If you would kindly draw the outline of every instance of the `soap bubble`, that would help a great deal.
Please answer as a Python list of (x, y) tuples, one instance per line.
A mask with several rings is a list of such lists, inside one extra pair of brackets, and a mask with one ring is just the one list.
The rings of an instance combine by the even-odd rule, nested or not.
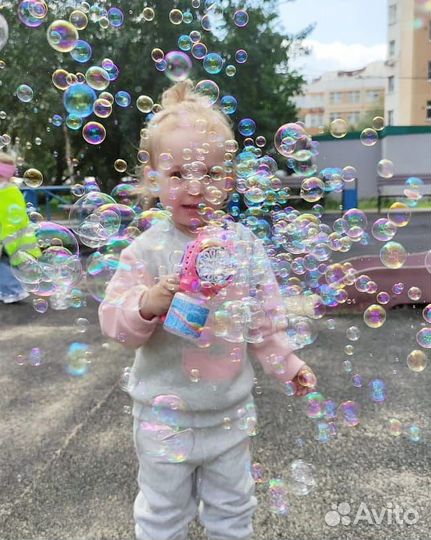
[(422, 315), (425, 321), (429, 323), (431, 323), (431, 304), (427, 304), (429, 305), (425, 306), (422, 312)]
[(410, 287), (408, 291), (408, 295), (409, 299), (410, 299), (417, 302), (418, 301), (419, 301), (422, 295), (422, 292), (420, 288), (418, 287), (412, 286), (414, 287)]
[(296, 495), (301, 496), (307, 495), (316, 487), (315, 472), (315, 468), (310, 464), (300, 459), (297, 459), (292, 462), (289, 467), (290, 472), (289, 485), (290, 490)]
[(243, 64), (247, 61), (248, 57), (248, 53), (244, 49), (240, 49), (236, 51), (235, 55), (235, 59), (238, 64)]
[(42, 185), (43, 181), (43, 175), (39, 170), (34, 168), (29, 168), (31, 169), (26, 170), (23, 176), (24, 183), (29, 187), (34, 188), (40, 187)]
[(235, 11), (233, 19), (236, 26), (242, 28), (246, 26), (248, 24), (249, 20), (249, 16), (247, 12), (243, 9), (238, 9), (240, 10)]
[(140, 421), (137, 435), (138, 439), (142, 435), (144, 442), (143, 449), (145, 454), (157, 461), (172, 463), (180, 463), (185, 461), (189, 457), (194, 445), (194, 433), (191, 428), (182, 430), (177, 429), (163, 423)]
[(296, 123), (289, 123), (281, 126), (277, 131), (274, 138), (274, 145), (278, 152), (285, 157), (290, 157), (300, 150), (305, 149), (309, 144), (309, 138), (303, 127)]
[(43, 314), (47, 312), (49, 306), (48, 301), (44, 298), (34, 298), (32, 303), (33, 305), (34, 310), (38, 313)]
[(388, 427), (390, 435), (394, 437), (399, 437), (402, 433), (402, 424), (398, 419), (394, 418), (390, 418), (388, 421)]
[(75, 342), (69, 345), (66, 355), (66, 362), (65, 369), (66, 373), (72, 376), (77, 377), (84, 376), (88, 372), (91, 356), (90, 346), (87, 344)]
[(94, 90), (101, 91), (105, 90), (110, 84), (110, 79), (109, 75), (107, 71), (101, 67), (97, 66), (92, 66), (86, 71), (85, 76), (86, 81), (89, 87), (93, 88)]
[(208, 98), (210, 105), (214, 105), (217, 101), (219, 97), (220, 91), (218, 85), (214, 82), (210, 80), (202, 80), (196, 84), (195, 91), (203, 95)]
[(324, 415), (324, 399), (323, 395), (319, 392), (311, 392), (305, 396), (307, 412), (306, 410), (307, 417), (315, 419), (322, 418)]
[(69, 86), (67, 79), (69, 74), (66, 70), (62, 69), (58, 69), (53, 72), (52, 77), (52, 81), (55, 87), (61, 90), (66, 90)]
[(421, 372), (426, 368), (428, 359), (426, 354), (420, 350), (414, 350), (409, 353), (407, 360), (407, 365), (411, 371), (417, 372)]
[(311, 203), (316, 202), (321, 199), (324, 195), (325, 189), (325, 184), (320, 178), (316, 177), (311, 177), (303, 180), (301, 187), (300, 196), (306, 201)]
[(287, 516), (290, 508), (289, 505), (287, 487), (285, 483), (282, 479), (278, 478), (276, 479), (270, 479), (268, 488), (269, 504), (269, 509), (271, 513), (281, 516)]
[(172, 427), (177, 427), (182, 425), (182, 419), (183, 413), (187, 411), (188, 407), (184, 400), (180, 397), (176, 395), (166, 395), (162, 394), (155, 397), (152, 402), (152, 413), (157, 421)]
[(333, 137), (338, 138), (342, 138), (346, 135), (348, 131), (348, 127), (347, 123), (344, 119), (340, 118), (333, 120), (330, 124), (330, 132)]
[(19, 3), (18, 10), (18, 17), (21, 22), (26, 26), (32, 28), (38, 27), (44, 23), (44, 17), (38, 17), (38, 11), (35, 7), (35, 0), (24, 0)]
[(220, 104), (224, 113), (228, 115), (234, 114), (236, 112), (238, 103), (235, 97), (233, 96), (227, 95), (229, 96), (225, 96), (220, 100)]
[(397, 231), (396, 225), (389, 220), (385, 218), (379, 218), (373, 223), (371, 232), (374, 237), (375, 238), (380, 241), (384, 241), (385, 242), (391, 240), (395, 235)]
[(206, 72), (212, 75), (218, 74), (222, 71), (224, 62), (223, 58), (219, 54), (215, 53), (209, 53), (204, 57), (203, 62), (203, 66)]
[(91, 121), (84, 125), (82, 133), (84, 140), (88, 143), (92, 145), (96, 145), (100, 144), (105, 140), (106, 136), (106, 130), (103, 125), (95, 121)]
[(124, 15), (121, 9), (120, 9), (116, 7), (111, 7), (108, 11), (108, 19), (112, 27), (117, 28), (121, 27), (123, 25), (124, 21)]
[(54, 49), (59, 52), (69, 52), (73, 50), (79, 38), (78, 32), (75, 26), (68, 21), (62, 20), (56, 20), (48, 27), (47, 34), (48, 44)]
[(395, 202), (389, 208), (387, 216), (388, 220), (392, 223), (397, 227), (405, 227), (409, 223), (411, 216), (411, 211), (409, 207), (405, 204), (401, 202)]
[(389, 241), (381, 248), (380, 253), (380, 259), (384, 266), (388, 268), (396, 269), (401, 268), (404, 264), (407, 258), (407, 252), (404, 247), (399, 243), (393, 241)]
[(370, 128), (365, 128), (361, 133), (360, 137), (361, 143), (365, 146), (373, 146), (377, 143), (378, 139), (378, 134), (374, 129)]
[(17, 89), (16, 92), (17, 98), (22, 102), (27, 103), (32, 101), (34, 93), (33, 94), (33, 89), (29, 86), (25, 84), (21, 84)]
[(115, 95), (115, 103), (119, 106), (123, 108), (127, 108), (130, 105), (131, 101), (131, 95), (126, 91), (118, 91)]
[(245, 119), (240, 120), (238, 124), (238, 130), (240, 134), (246, 137), (251, 137), (255, 132), (256, 128), (256, 124), (253, 119), (249, 118), (245, 118)]
[(84, 40), (78, 40), (76, 43), (74, 48), (70, 52), (71, 57), (76, 61), (80, 63), (84, 63), (88, 62), (91, 58), (92, 54), (92, 48), (90, 44)]
[(416, 334), (416, 340), (418, 344), (422, 347), (427, 349), (431, 348), (431, 327), (427, 327), (422, 329)]
[(386, 385), (382, 379), (372, 379), (368, 385), (370, 394), (370, 399), (375, 402), (378, 403), (384, 402), (386, 398)]
[(376, 131), (380, 131), (384, 129), (385, 125), (384, 120), (384, 118), (380, 116), (377, 116), (373, 118), (372, 123), (372, 128), (376, 130)]
[(371, 304), (364, 312), (363, 317), (365, 324), (371, 328), (379, 328), (385, 323), (386, 319), (386, 313), (385, 309), (381, 306), (377, 304)]
[(172, 24), (177, 25), (181, 24), (183, 21), (183, 12), (178, 9), (172, 9), (169, 14), (169, 19)]
[(145, 7), (143, 10), (143, 17), (145, 21), (149, 22), (153, 20), (155, 16), (155, 12), (153, 8), (149, 7)]
[(387, 159), (383, 159), (378, 162), (377, 167), (377, 172), (380, 177), (387, 179), (392, 178), (394, 174), (394, 166), (393, 162)]
[(109, 117), (112, 113), (112, 105), (107, 99), (99, 98), (94, 102), (93, 110), (94, 114), (99, 117), (101, 118), (105, 118)]
[(358, 341), (358, 340), (360, 336), (360, 331), (358, 327), (356, 326), (350, 326), (346, 331), (346, 337), (351, 341)]
[(153, 100), (150, 96), (142, 95), (138, 97), (136, 104), (139, 111), (146, 114), (151, 112), (152, 109), (154, 105), (154, 101)]
[(69, 17), (69, 20), (77, 30), (83, 30), (87, 27), (88, 23), (88, 19), (87, 16), (83, 11), (79, 10), (73, 10)]
[(360, 415), (360, 409), (359, 404), (353, 401), (345, 401), (340, 404), (337, 410), (337, 416), (344, 426), (349, 427), (353, 427), (359, 424), (360, 420), (359, 413)]
[(97, 96), (94, 90), (85, 84), (75, 84), (67, 89), (64, 95), (63, 102), (64, 100), (64, 105), (68, 113), (83, 118), (90, 116), (93, 111), (94, 104), (96, 100)]
[(189, 56), (183, 52), (179, 51), (172, 51), (165, 54), (165, 59), (167, 66), (165, 72), (166, 75), (170, 80), (175, 82), (182, 81), (188, 78), (192, 68), (192, 62)]

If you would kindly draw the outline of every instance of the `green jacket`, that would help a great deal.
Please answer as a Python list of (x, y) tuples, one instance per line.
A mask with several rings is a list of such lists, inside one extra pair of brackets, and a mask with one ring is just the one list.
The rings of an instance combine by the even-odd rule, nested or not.
[(37, 258), (42, 254), (37, 244), (37, 240), (26, 212), (26, 204), (23, 196), (18, 187), (12, 184), (7, 183), (0, 186), (0, 246), (2, 245), (9, 257), (11, 265), (18, 265), (24, 260), (19, 256), (23, 251)]

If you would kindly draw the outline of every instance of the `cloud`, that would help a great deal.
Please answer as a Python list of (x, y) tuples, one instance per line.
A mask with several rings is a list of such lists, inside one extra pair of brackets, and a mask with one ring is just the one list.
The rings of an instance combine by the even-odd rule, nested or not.
[(291, 65), (305, 76), (306, 79), (313, 79), (319, 76), (326, 71), (339, 70), (353, 70), (361, 68), (374, 61), (386, 59), (387, 47), (385, 43), (369, 46), (362, 44), (347, 44), (339, 42), (325, 43), (310, 39), (304, 40), (303, 45), (309, 48), (311, 52), (309, 56), (297, 57), (292, 59)]

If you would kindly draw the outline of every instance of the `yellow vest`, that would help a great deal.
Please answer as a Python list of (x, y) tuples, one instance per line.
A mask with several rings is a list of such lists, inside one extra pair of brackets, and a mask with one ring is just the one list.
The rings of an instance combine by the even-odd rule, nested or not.
[(25, 252), (35, 257), (40, 257), (41, 252), (37, 244), (37, 240), (26, 212), (26, 204), (23, 195), (17, 186), (7, 183), (0, 187), (0, 241), (9, 257), (12, 265), (17, 265), (25, 260), (19, 256), (21, 252)]

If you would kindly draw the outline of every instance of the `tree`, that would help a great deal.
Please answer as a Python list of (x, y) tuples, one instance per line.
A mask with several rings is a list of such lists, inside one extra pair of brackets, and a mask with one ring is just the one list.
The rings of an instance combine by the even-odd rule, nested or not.
[[(9, 22), (10, 34), (9, 42), (0, 55), (7, 65), (1, 72), (0, 107), (7, 115), (6, 120), (1, 120), (0, 131), (20, 140), (16, 146), (26, 165), (38, 168), (43, 171), (45, 179), (54, 178), (56, 183), (61, 183), (69, 172), (65, 149), (68, 140), (77, 163), (76, 174), (97, 176), (109, 191), (121, 176), (114, 170), (113, 163), (118, 158), (126, 160), (132, 172), (135, 165), (140, 131), (147, 117), (135, 107), (137, 97), (142, 94), (151, 96), (156, 101), (161, 92), (171, 84), (167, 78), (156, 70), (150, 53), (156, 46), (166, 52), (178, 49), (178, 36), (198, 29), (209, 52), (219, 52), (226, 64), (236, 65), (237, 75), (229, 78), (225, 72), (212, 76), (205, 72), (200, 61), (194, 60), (191, 76), (195, 81), (210, 77), (221, 87), (222, 95), (231, 94), (239, 100), (238, 110), (233, 118), (235, 122), (244, 117), (252, 117), (257, 125), (257, 134), (264, 135), (270, 143), (277, 128), (282, 124), (296, 119), (296, 110), (291, 98), (300, 92), (304, 81), (300, 75), (290, 70), (289, 59), (293, 47), (299, 48), (309, 29), (299, 33), (295, 38), (290, 38), (279, 27), (275, 0), (243, 1), (234, 0), (200, 1), (209, 8), (210, 16), (216, 19), (218, 27), (212, 32), (207, 32), (201, 28), (203, 9), (191, 10), (191, 0), (179, 0), (172, 2), (147, 1), (147, 7), (154, 7), (155, 19), (147, 22), (142, 15), (143, 6), (141, 0), (118, 0), (111, 4), (123, 10), (125, 18), (124, 25), (118, 29), (90, 21), (86, 29), (79, 32), (79, 37), (93, 45), (93, 58), (85, 64), (76, 63), (68, 53), (58, 53), (47, 44), (46, 27), (55, 19), (68, 18), (73, 7), (82, 2), (52, 2), (47, 19), (39, 28), (28, 28), (18, 21), (15, 2), (3, 2), (2, 12)], [(92, 65), (100, 65), (103, 58), (111, 58), (120, 68), (120, 77), (109, 86), (108, 91), (114, 94), (120, 90), (127, 90), (133, 98), (128, 108), (114, 107), (110, 118), (102, 119), (93, 116), (87, 119), (100, 121), (107, 129), (107, 137), (100, 146), (86, 145), (80, 130), (76, 131), (53, 126), (51, 119), (54, 114), (66, 115), (62, 101), (64, 93), (53, 86), (51, 76), (55, 69), (62, 68), (71, 73), (84, 72)], [(169, 22), (169, 13), (174, 8), (193, 12), (192, 23), (174, 25)], [(34, 99), (29, 103), (21, 103), (14, 94), (16, 89), (23, 82), (34, 89)], [(234, 14), (238, 8), (246, 8), (249, 16), (248, 26), (239, 29), (233, 23)], [(235, 51), (245, 49), (248, 54), (247, 63), (239, 65), (235, 61)], [(89, 17), (97, 18), (97, 10), (110, 7), (107, 2), (92, 5)]]

